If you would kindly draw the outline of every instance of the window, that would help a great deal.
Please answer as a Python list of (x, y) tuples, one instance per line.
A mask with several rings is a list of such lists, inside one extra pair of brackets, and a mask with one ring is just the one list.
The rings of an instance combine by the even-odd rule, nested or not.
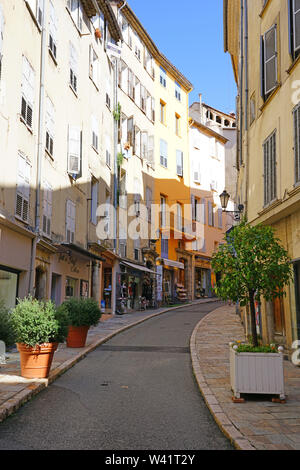
[(261, 38), (261, 57), (262, 61), (261, 70), (261, 93), (264, 100), (268, 98), (272, 92), (276, 87), (278, 83), (277, 78), (278, 71), (277, 58), (277, 26), (275, 23)]
[(154, 136), (152, 135), (148, 137), (148, 146), (147, 159), (149, 164), (153, 166), (154, 166)]
[(129, 68), (128, 71), (128, 94), (130, 98), (135, 99), (135, 76), (131, 70)]
[(16, 198), (16, 202), (15, 215), (21, 219), (25, 222), (28, 222), (29, 216), (29, 209), (30, 187), (30, 174), (31, 168), (30, 164), (25, 155), (19, 152), (18, 157), (17, 183)]
[(183, 222), (182, 213), (183, 215), (182, 205), (179, 203), (177, 203), (177, 229), (180, 231), (184, 230), (183, 229)]
[(192, 163), (193, 163), (193, 181), (200, 184), (201, 182), (200, 163), (200, 159), (199, 150), (196, 155), (195, 153)]
[(99, 29), (101, 33), (101, 38), (104, 38), (104, 26), (105, 22), (103, 13), (101, 12), (95, 16), (91, 18), (92, 23), (95, 29)]
[(25, 0), (27, 5), (31, 11), (38, 24), (40, 28), (42, 28), (43, 22), (43, 0)]
[(98, 151), (99, 133), (99, 122), (96, 116), (94, 114), (92, 117), (92, 147), (97, 151)]
[(54, 106), (52, 102), (48, 96), (46, 99), (46, 140), (45, 147), (47, 152), (53, 157), (54, 147), (54, 143), (55, 113)]
[(295, 165), (295, 183), (300, 182), (300, 105), (299, 105), (294, 109), (293, 113), (294, 119), (294, 145)]
[(204, 226), (207, 223), (206, 218), (206, 202), (205, 198), (202, 198), (200, 203), (199, 212), (200, 210), (199, 218), (199, 222), (201, 222)]
[(167, 79), (167, 75), (165, 70), (161, 67), (160, 68), (160, 84), (164, 87), (166, 87)]
[(155, 120), (155, 98), (152, 97), (151, 104), (152, 108), (151, 115), (151, 119), (154, 124)]
[(67, 0), (67, 7), (76, 26), (79, 30), (81, 33), (83, 30), (83, 11), (82, 6), (80, 0)]
[(55, 60), (57, 56), (57, 40), (58, 22), (55, 10), (52, 2), (50, 1), (50, 9), (49, 30), (49, 50)]
[(214, 218), (213, 203), (210, 201), (208, 201), (208, 225), (210, 226), (214, 226)]
[(271, 203), (276, 197), (277, 188), (276, 187), (276, 131), (263, 143), (264, 163), (264, 204), (266, 205)]
[(22, 82), (22, 93), (21, 114), (22, 118), (27, 126), (32, 130), (33, 118), (34, 94), (35, 74), (30, 64), (25, 56), (23, 56)]
[(154, 68), (154, 64), (152, 55), (150, 53), (147, 48), (145, 48), (144, 65), (145, 68), (150, 75), (154, 78), (154, 73), (155, 75)]
[(135, 135), (134, 144), (135, 142), (134, 150), (134, 154), (138, 156), (139, 158), (141, 155), (141, 133), (140, 129), (136, 126), (135, 127)]
[(121, 60), (120, 62), (119, 79), (121, 89), (126, 93), (128, 93), (128, 68), (126, 64)]
[(44, 235), (50, 238), (51, 236), (51, 231), (52, 209), (52, 199), (53, 191), (51, 185), (46, 181), (44, 181), (43, 196), (43, 209), (42, 230)]
[(166, 103), (164, 103), (161, 99), (160, 104), (160, 122), (164, 124), (165, 124), (166, 118)]
[(112, 86), (112, 79), (111, 75), (108, 75), (106, 79), (106, 104), (109, 110), (111, 110), (111, 104)]
[(76, 212), (76, 206), (71, 200), (67, 200), (66, 205), (66, 237), (67, 243), (74, 243), (75, 239), (75, 232)]
[(300, 0), (288, 0), (289, 10), (289, 51), (294, 61), (297, 58), (300, 52)]
[(134, 146), (134, 122), (133, 117), (131, 117), (127, 119), (127, 141), (131, 148), (132, 147)]
[(175, 114), (175, 132), (177, 136), (180, 136), (180, 117), (176, 112)]
[(109, 136), (107, 134), (106, 137), (106, 164), (110, 169), (111, 167), (111, 140)]
[(160, 199), (160, 220), (161, 228), (167, 227), (166, 226), (166, 198), (163, 196), (161, 196)]
[(81, 129), (76, 126), (69, 126), (68, 145), (68, 173), (73, 176), (79, 175), (81, 170)]
[(70, 41), (70, 85), (74, 92), (77, 93), (78, 85), (78, 55), (76, 50), (72, 43)]
[(176, 161), (177, 175), (182, 177), (183, 175), (183, 152), (180, 150), (176, 150)]
[(139, 80), (135, 76), (134, 83), (134, 88), (133, 92), (134, 100), (137, 106), (140, 106), (141, 102), (141, 85)]
[(179, 101), (181, 101), (181, 87), (176, 81), (175, 83), (175, 98)]
[(92, 80), (96, 86), (97, 87), (98, 87), (99, 69), (99, 62), (98, 57), (92, 45), (90, 45), (90, 51), (89, 70), (89, 75)]
[(160, 141), (160, 163), (163, 167), (167, 168), (168, 164), (168, 143), (162, 139)]
[(147, 92), (144, 86), (142, 84), (141, 87), (141, 102), (140, 106), (142, 111), (146, 113), (147, 103)]
[(146, 205), (148, 216), (148, 221), (150, 224), (152, 219), (151, 215), (152, 197), (152, 189), (148, 187), (146, 187)]
[(97, 214), (98, 200), (98, 191), (99, 185), (98, 181), (94, 180), (92, 181), (91, 192), (91, 221), (95, 226), (97, 223), (97, 217), (96, 212)]
[(146, 160), (148, 159), (148, 132), (144, 131), (143, 131), (141, 135), (141, 157)]
[(67, 277), (65, 283), (66, 281), (65, 288), (65, 299), (75, 297), (77, 288), (77, 281), (78, 280)]
[(199, 221), (199, 199), (197, 198), (193, 195), (191, 195), (191, 199), (192, 213), (192, 220), (195, 221)]
[(222, 229), (223, 227), (223, 212), (221, 208), (219, 208), (218, 211), (218, 228)]
[(165, 259), (168, 259), (169, 255), (169, 249), (168, 251), (169, 246), (168, 239), (163, 237), (163, 235), (162, 234), (161, 241), (161, 257)]

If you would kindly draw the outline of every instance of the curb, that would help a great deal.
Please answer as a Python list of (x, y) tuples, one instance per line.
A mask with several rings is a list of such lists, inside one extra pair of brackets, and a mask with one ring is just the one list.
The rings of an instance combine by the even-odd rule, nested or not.
[(223, 433), (231, 442), (237, 450), (257, 450), (250, 442), (237, 428), (223, 409), (221, 405), (207, 383), (202, 373), (198, 358), (196, 346), (196, 340), (197, 334), (202, 325), (202, 322), (218, 309), (215, 309), (204, 317), (200, 321), (196, 326), (192, 334), (190, 341), (190, 348), (192, 363), (192, 367), (195, 378), (201, 393), (208, 408), (220, 429)]
[(39, 382), (31, 383), (25, 388), (16, 394), (10, 399), (0, 406), (0, 423), (18, 410), (22, 406), (40, 392), (83, 359), (91, 352), (117, 335), (129, 329), (155, 317), (171, 311), (199, 304), (218, 302), (218, 299), (214, 300), (208, 299), (203, 301), (181, 305), (174, 307), (170, 307), (159, 312), (150, 315), (133, 323), (122, 327), (109, 334), (105, 337), (95, 341), (81, 350), (78, 354), (61, 364), (50, 372), (49, 378)]

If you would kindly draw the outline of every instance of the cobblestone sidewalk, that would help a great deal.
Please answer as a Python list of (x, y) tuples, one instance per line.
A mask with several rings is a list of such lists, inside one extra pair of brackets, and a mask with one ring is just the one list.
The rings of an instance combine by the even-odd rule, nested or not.
[(235, 308), (228, 306), (216, 309), (206, 316), (198, 325), (194, 331), (191, 340), (191, 350), (194, 373), (199, 386), (207, 405), (221, 429), (231, 440), (238, 449), (243, 450), (300, 450), (300, 368), (296, 367), (289, 361), (284, 361), (285, 389), (287, 397), (286, 404), (273, 403), (270, 398), (248, 395), (245, 403), (238, 404), (232, 402), (232, 393), (230, 385), (229, 368), (229, 342), (233, 340), (245, 340), (244, 331), (239, 318), (235, 313)]
[[(107, 341), (115, 335), (152, 317), (159, 315), (171, 310), (184, 307), (182, 306), (164, 308), (153, 310), (142, 311), (119, 316), (115, 316), (101, 323), (96, 327), (90, 329), (85, 348), (75, 349), (67, 348), (65, 344), (60, 344), (57, 351), (55, 352), (49, 379), (25, 379), (20, 376), (20, 364), (18, 352), (9, 353), (6, 365), (0, 365), (0, 422), (18, 409), (23, 404), (46, 387), (88, 354), (101, 344)], [(193, 303), (199, 303), (216, 302), (216, 299), (202, 299)]]

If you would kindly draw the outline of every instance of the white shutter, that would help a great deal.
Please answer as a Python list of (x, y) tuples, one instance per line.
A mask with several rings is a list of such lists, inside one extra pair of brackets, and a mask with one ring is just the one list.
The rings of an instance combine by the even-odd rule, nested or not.
[(43, 232), (46, 236), (50, 237), (51, 235), (51, 230), (52, 208), (52, 194), (53, 194), (51, 185), (46, 181), (44, 181), (43, 198), (43, 215), (42, 226)]
[(179, 176), (183, 176), (183, 152), (179, 150), (176, 150), (176, 159), (177, 175)]
[(76, 212), (76, 208), (75, 204), (71, 201), (67, 199), (66, 208), (66, 238), (68, 243), (74, 243), (75, 237), (75, 226)]
[(58, 25), (58, 21), (54, 7), (52, 2), (50, 0), (49, 26), (49, 48), (51, 51), (54, 57), (56, 58), (57, 54), (57, 37)]
[(99, 134), (99, 122), (96, 116), (94, 115), (92, 115), (92, 144), (95, 149), (98, 150)]
[(154, 136), (149, 136), (148, 141), (148, 161), (152, 164), (150, 165), (154, 165)]
[(122, 133), (122, 146), (124, 146), (127, 141), (127, 117), (124, 115), (122, 115), (121, 131)]
[(37, 21), (41, 28), (43, 25), (43, 18), (44, 14), (43, 7), (43, 0), (37, 0), (36, 7), (36, 17)]
[(141, 85), (138, 79), (136, 78), (135, 86), (135, 90), (134, 94), (135, 98), (135, 103), (139, 106), (140, 106), (141, 100)]
[(18, 157), (17, 182), (16, 201), (16, 210), (15, 212), (18, 217), (22, 218), (23, 221), (27, 222), (29, 215), (29, 208), (30, 186), (30, 172), (31, 168), (29, 163), (26, 159), (25, 155), (19, 152)]
[(3, 46), (4, 28), (4, 17), (2, 7), (0, 3), (0, 61), (1, 59), (2, 52)]
[(141, 133), (139, 128), (135, 127), (135, 148), (134, 152), (139, 158), (141, 155)]
[(74, 175), (79, 175), (81, 170), (80, 166), (81, 154), (81, 128), (74, 126), (69, 126), (69, 136), (68, 163), (68, 173)]
[(142, 141), (141, 147), (142, 149), (141, 154), (142, 158), (147, 159), (148, 157), (148, 132), (142, 132), (142, 137), (141, 135)]
[(55, 113), (54, 106), (50, 98), (48, 96), (46, 99), (46, 127), (52, 137), (54, 137), (55, 131), (54, 133), (55, 125)]

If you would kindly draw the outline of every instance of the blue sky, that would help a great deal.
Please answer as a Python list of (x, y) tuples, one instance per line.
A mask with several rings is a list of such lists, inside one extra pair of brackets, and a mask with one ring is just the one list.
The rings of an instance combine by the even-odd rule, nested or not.
[(211, 106), (226, 112), (235, 111), (235, 97), (237, 93), (229, 53), (224, 54), (223, 37), (223, 0), (129, 0), (128, 3), (160, 50), (189, 80), (194, 85), (194, 90), (190, 95), (190, 103), (197, 101), (199, 92), (203, 93), (203, 101)]

